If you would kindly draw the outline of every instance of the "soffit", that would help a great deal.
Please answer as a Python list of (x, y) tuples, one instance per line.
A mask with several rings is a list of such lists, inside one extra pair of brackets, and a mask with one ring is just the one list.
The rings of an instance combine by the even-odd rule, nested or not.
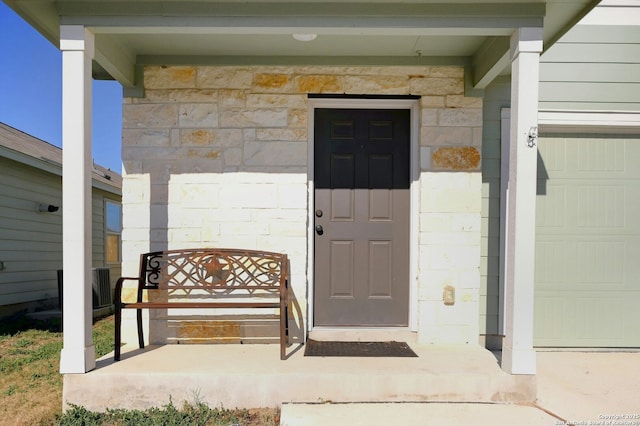
[[(482, 3), (473, 0), (408, 2), (393, 0), (334, 2), (318, 0), (305, 0), (293, 2), (260, 0), (192, 1), (165, 1), (143, 0), (131, 1), (3, 0), (57, 46), (59, 37), (59, 25), (86, 25), (96, 36), (95, 78), (117, 78), (126, 88), (136, 85), (136, 65), (155, 64), (347, 64), (351, 65), (424, 64), (464, 65), (468, 68), (469, 88), (482, 89), (498, 75), (508, 71), (509, 36), (519, 27), (543, 27), (545, 45), (553, 42), (598, 2), (588, 0), (517, 0)], [(319, 35), (315, 40), (305, 43), (292, 39), (293, 33), (311, 33)]]

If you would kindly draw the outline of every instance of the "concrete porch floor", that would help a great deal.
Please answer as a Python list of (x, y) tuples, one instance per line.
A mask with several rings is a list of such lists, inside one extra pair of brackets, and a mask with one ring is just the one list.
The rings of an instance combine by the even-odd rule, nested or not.
[(123, 347), (122, 360), (114, 364), (112, 354), (98, 360), (96, 369), (86, 374), (66, 374), (64, 378), (63, 403), (80, 405), (95, 411), (103, 411), (107, 408), (143, 409), (166, 404), (171, 400), (180, 407), (183, 401), (205, 403), (211, 407), (222, 406), (226, 408), (277, 407), (290, 402), (407, 402), (434, 401), (459, 402), (534, 402), (536, 395), (535, 376), (514, 376), (501, 371), (495, 355), (480, 346), (421, 345), (408, 341), (418, 358), (394, 358), (304, 357), (304, 347), (295, 345), (288, 348), (289, 359), (280, 361), (278, 344), (214, 345), (176, 345), (150, 346), (142, 350), (135, 347)]

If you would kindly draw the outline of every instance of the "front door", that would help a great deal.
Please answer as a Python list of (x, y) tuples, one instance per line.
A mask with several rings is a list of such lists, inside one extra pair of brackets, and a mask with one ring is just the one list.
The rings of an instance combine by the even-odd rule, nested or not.
[(315, 281), (314, 326), (407, 326), (409, 314), (409, 247), (410, 177), (410, 109), (329, 109), (317, 108), (315, 112), (314, 152), (315, 208)]

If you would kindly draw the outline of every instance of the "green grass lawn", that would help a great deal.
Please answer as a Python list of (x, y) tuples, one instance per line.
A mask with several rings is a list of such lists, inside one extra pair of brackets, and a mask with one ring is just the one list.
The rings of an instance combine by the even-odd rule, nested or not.
[[(0, 425), (145, 425), (229, 425), (236, 424), (245, 426), (274, 425), (279, 424), (279, 410), (269, 408), (261, 408), (246, 410), (229, 410), (221, 408), (212, 409), (198, 402), (176, 406), (172, 403), (168, 405), (143, 411), (110, 409), (105, 413), (90, 412), (81, 407), (73, 407), (62, 415), (62, 377), (59, 373), (59, 361), (62, 339), (59, 320), (39, 321), (30, 320), (25, 317), (3, 319), (0, 325)], [(93, 328), (93, 337), (97, 358), (113, 351), (113, 315), (96, 321)]]

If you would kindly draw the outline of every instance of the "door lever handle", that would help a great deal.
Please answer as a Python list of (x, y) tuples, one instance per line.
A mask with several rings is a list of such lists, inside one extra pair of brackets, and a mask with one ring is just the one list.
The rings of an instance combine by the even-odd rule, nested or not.
[(324, 231), (322, 225), (316, 225), (315, 229), (317, 234), (319, 235), (323, 235)]

